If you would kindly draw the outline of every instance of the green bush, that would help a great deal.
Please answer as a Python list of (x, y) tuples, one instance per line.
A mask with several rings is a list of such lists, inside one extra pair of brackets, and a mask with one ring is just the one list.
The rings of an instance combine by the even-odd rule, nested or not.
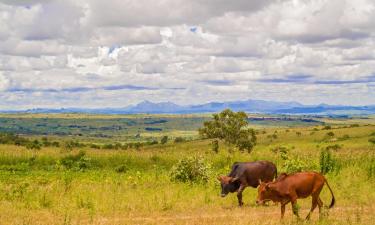
[(304, 161), (297, 157), (293, 158), (291, 157), (287, 157), (289, 158), (285, 159), (282, 167), (282, 170), (287, 173), (291, 173), (300, 172), (305, 170), (309, 167), (308, 166)]
[(326, 147), (326, 150), (329, 150), (327, 151), (332, 150), (336, 151), (342, 148), (342, 146), (337, 144), (333, 144), (335, 145), (330, 145)]
[(335, 170), (336, 166), (336, 161), (333, 157), (329, 148), (328, 149), (329, 145), (327, 148), (322, 150), (320, 153), (320, 162), (319, 160), (320, 167), (320, 171), (322, 174), (326, 174)]
[(166, 144), (168, 140), (168, 136), (163, 136), (160, 141), (161, 144)]
[(213, 140), (211, 144), (212, 151), (215, 153), (218, 153), (219, 151), (219, 144), (218, 140)]
[(186, 182), (199, 183), (203, 183), (208, 182), (211, 169), (211, 165), (205, 162), (202, 158), (198, 157), (186, 157), (188, 158), (181, 159), (177, 164), (173, 166), (171, 172), (170, 177), (172, 181)]
[(375, 158), (372, 158), (372, 159), (368, 165), (366, 169), (367, 171), (367, 175), (369, 179), (372, 178), (374, 178), (375, 176)]
[(60, 159), (56, 162), (56, 166), (59, 168), (68, 169), (66, 170), (84, 171), (90, 168), (91, 166), (91, 159), (87, 157), (85, 151), (83, 151), (81, 150), (78, 154), (72, 155), (74, 154), (66, 156)]
[(180, 143), (185, 141), (186, 140), (182, 137), (176, 137), (174, 140), (175, 143)]
[(123, 164), (120, 165), (115, 168), (115, 171), (118, 173), (124, 173), (128, 171), (128, 169), (129, 169), (127, 165)]
[(375, 144), (375, 138), (370, 138), (368, 141), (373, 144)]

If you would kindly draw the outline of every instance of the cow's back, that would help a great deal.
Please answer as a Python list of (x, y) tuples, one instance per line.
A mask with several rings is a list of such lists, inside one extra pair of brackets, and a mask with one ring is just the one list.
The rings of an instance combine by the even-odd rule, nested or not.
[(230, 174), (231, 177), (236, 177), (240, 178), (241, 182), (246, 182), (248, 186), (257, 187), (259, 184), (259, 180), (266, 182), (272, 181), (277, 175), (277, 171), (276, 167), (272, 162), (266, 161), (257, 161), (253, 162), (247, 162), (237, 163), (233, 164), (231, 173)]
[(281, 182), (283, 189), (288, 191), (289, 193), (291, 190), (295, 191), (298, 196), (303, 198), (308, 196), (312, 193), (314, 189), (323, 187), (325, 179), (324, 176), (319, 173), (315, 172), (299, 172), (294, 174), (288, 175), (284, 178), (277, 182)]

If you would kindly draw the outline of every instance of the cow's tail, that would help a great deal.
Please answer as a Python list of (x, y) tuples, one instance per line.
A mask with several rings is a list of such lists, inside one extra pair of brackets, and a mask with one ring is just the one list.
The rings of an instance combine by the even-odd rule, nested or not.
[(278, 176), (277, 166), (276, 168), (275, 166), (275, 169), (274, 180), (276, 180)]
[(332, 208), (334, 206), (335, 202), (335, 198), (333, 192), (326, 179), (325, 178), (325, 183), (329, 189), (331, 193), (332, 197), (331, 204), (330, 202), (329, 208)]

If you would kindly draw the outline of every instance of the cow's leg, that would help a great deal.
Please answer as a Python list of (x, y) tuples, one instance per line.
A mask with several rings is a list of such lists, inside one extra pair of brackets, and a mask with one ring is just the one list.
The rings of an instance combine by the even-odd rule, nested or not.
[(322, 199), (321, 201), (320, 197), (318, 197), (318, 201), (319, 213), (319, 218), (321, 218), (323, 211), (322, 213), (323, 204)]
[(281, 219), (285, 218), (284, 217), (285, 211), (285, 206), (291, 201), (286, 200), (288, 201), (282, 201), (281, 204)]
[(318, 200), (319, 196), (313, 195), (312, 198), (312, 205), (310, 211), (307, 216), (306, 219), (307, 220), (309, 220), (311, 215), (318, 204)]
[(241, 184), (237, 192), (237, 196), (239, 205), (241, 207), (243, 204), (242, 197), (242, 193), (246, 187), (245, 185)]
[(300, 219), (299, 213), (298, 212), (297, 197), (295, 196), (294, 198), (294, 195), (291, 199), (292, 207), (293, 214), (297, 216), (298, 219)]

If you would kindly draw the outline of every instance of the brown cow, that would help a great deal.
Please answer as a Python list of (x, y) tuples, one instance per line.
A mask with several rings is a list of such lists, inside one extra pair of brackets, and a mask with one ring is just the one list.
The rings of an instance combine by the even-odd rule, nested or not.
[(277, 169), (275, 165), (271, 162), (267, 161), (256, 161), (254, 162), (237, 162), (232, 165), (232, 169), (228, 176), (219, 176), (218, 179), (221, 184), (221, 196), (224, 197), (230, 192), (237, 192), (237, 195), (239, 206), (243, 206), (242, 197), (242, 193), (246, 187), (252, 187), (256, 188), (260, 184), (258, 180), (268, 181), (272, 181), (277, 175)]
[(332, 197), (331, 203), (329, 209), (333, 207), (335, 203), (335, 198), (331, 189), (327, 181), (324, 176), (319, 173), (315, 172), (301, 172), (288, 175), (284, 173), (279, 176), (276, 181), (266, 183), (262, 181), (258, 189), (257, 204), (262, 204), (266, 201), (271, 200), (274, 202), (281, 202), (281, 218), (285, 217), (284, 216), (285, 210), (285, 205), (291, 202), (293, 208), (293, 212), (299, 219), (298, 210), (296, 206), (297, 199), (302, 198), (306, 198), (312, 195), (312, 205), (309, 213), (305, 219), (309, 219), (314, 209), (319, 205), (319, 212), (321, 212), (321, 207), (324, 205), (319, 196), (319, 195), (325, 183), (330, 190)]

